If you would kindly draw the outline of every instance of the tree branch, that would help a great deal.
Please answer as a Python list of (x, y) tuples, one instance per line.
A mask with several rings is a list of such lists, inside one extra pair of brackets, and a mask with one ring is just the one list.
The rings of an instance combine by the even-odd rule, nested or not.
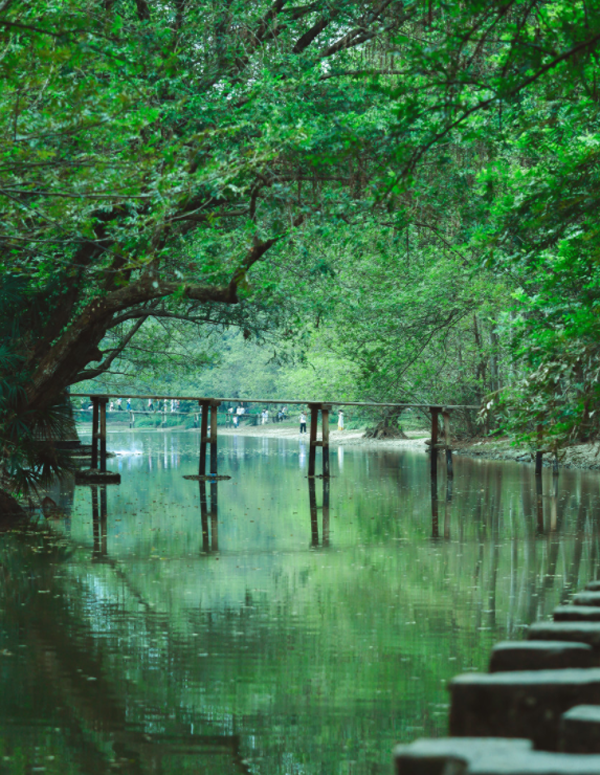
[(96, 369), (90, 369), (79, 373), (73, 382), (80, 382), (84, 380), (92, 379), (106, 372), (114, 361), (124, 350), (134, 336), (150, 316), (151, 315), (147, 314), (136, 322), (117, 346), (111, 352), (110, 356), (103, 361)]

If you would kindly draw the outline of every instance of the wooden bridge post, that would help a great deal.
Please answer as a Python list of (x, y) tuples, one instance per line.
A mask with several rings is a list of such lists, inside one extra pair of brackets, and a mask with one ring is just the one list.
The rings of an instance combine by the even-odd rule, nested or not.
[(200, 435), (200, 449), (199, 472), (199, 476), (206, 476), (206, 445), (208, 441), (208, 414), (209, 402), (205, 401), (198, 401), (201, 412)]
[(89, 396), (93, 406), (92, 425), (92, 446), (91, 469), (97, 470), (98, 466), (98, 454), (99, 432), (99, 405), (96, 396)]
[(108, 396), (98, 396), (97, 400), (99, 405), (100, 413), (100, 430), (99, 434), (100, 446), (100, 473), (106, 473), (106, 459), (107, 455), (106, 440), (106, 411), (108, 400)]
[(432, 420), (431, 433), (430, 456), (430, 469), (432, 478), (437, 478), (438, 438), (438, 433), (439, 423), (438, 419), (441, 408), (440, 406), (430, 406)]
[(450, 412), (445, 408), (442, 412), (444, 427), (444, 440), (446, 457), (447, 475), (449, 477), (453, 477), (453, 467), (451, 443), (450, 424)]
[(331, 406), (323, 403), (321, 410), (322, 416), (322, 471), (323, 477), (330, 477), (330, 472), (329, 440), (329, 414)]
[(315, 477), (316, 454), (317, 440), (318, 418), (320, 404), (309, 404), (310, 416), (309, 454), (308, 477)]
[(210, 443), (210, 472), (211, 476), (216, 476), (217, 474), (217, 412), (220, 402), (216, 401), (212, 401), (210, 405), (211, 407), (211, 420)]

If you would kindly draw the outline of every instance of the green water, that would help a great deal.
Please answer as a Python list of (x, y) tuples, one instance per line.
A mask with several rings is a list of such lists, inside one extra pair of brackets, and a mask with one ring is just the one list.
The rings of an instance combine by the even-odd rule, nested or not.
[(219, 483), (217, 504), (210, 486), (182, 479), (197, 469), (198, 432), (125, 431), (111, 434), (108, 447), (124, 453), (109, 463), (122, 474), (122, 485), (99, 488), (65, 486), (53, 495), (65, 513), (23, 533), (0, 535), (0, 773), (179, 773), (291, 775), (374, 775), (391, 772), (392, 744), (447, 731), (448, 680), (458, 672), (485, 669), (492, 643), (501, 639), (522, 637), (528, 623), (547, 614), (597, 572), (600, 474), (563, 471), (556, 487), (546, 473), (539, 502), (531, 467), (456, 459), (451, 501), (443, 475), (432, 505), (427, 458), (419, 453), (347, 448), (333, 451), (329, 509), (323, 507), (323, 481), (316, 480), (313, 506), (306, 476), (307, 449), (295, 441), (224, 436), (220, 443), (219, 471), (233, 478)]

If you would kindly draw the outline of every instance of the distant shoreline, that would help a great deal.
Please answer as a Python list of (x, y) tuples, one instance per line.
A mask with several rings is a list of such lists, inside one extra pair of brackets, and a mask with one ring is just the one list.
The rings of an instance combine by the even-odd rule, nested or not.
[[(408, 439), (396, 439), (388, 440), (365, 438), (365, 429), (356, 429), (340, 431), (333, 429), (330, 433), (330, 446), (354, 446), (375, 449), (404, 449), (427, 453), (429, 434), (427, 430), (407, 431)], [(500, 462), (504, 461), (533, 464), (533, 457), (531, 451), (523, 447), (512, 446), (507, 439), (484, 439), (465, 442), (456, 442), (452, 445), (456, 455)], [(291, 441), (308, 441), (308, 433), (300, 434), (298, 425), (272, 423), (265, 425), (242, 425), (237, 429), (230, 426), (219, 426), (219, 436), (236, 436), (260, 438), (285, 439)], [(600, 470), (600, 456), (598, 444), (579, 444), (566, 448), (558, 466), (565, 468), (574, 468), (584, 470)], [(164, 428), (143, 427), (134, 429), (138, 431), (157, 432), (171, 431), (191, 433), (197, 433), (198, 429), (185, 428), (181, 426), (171, 426)], [(78, 423), (78, 428), (87, 434), (91, 433), (91, 423)], [(109, 427), (109, 433), (130, 431), (124, 424), (117, 427)], [(546, 466), (551, 464), (551, 456), (546, 454), (543, 461)]]

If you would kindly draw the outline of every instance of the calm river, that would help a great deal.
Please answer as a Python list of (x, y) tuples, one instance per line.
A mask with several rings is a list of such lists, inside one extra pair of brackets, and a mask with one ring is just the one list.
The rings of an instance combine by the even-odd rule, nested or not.
[(529, 622), (544, 616), (597, 573), (600, 478), (599, 473), (561, 472), (556, 489), (545, 471), (542, 498), (537, 497), (532, 467), (457, 458), (452, 493), (441, 475), (437, 501), (432, 504), (427, 458), (420, 453), (348, 448), (333, 449), (329, 504), (318, 479), (312, 497), (306, 477), (307, 447), (295, 441), (230, 436), (220, 439), (220, 473), (233, 477), (213, 487), (182, 478), (197, 471), (198, 432), (126, 431), (109, 435), (109, 448), (121, 453), (108, 466), (122, 473), (121, 486), (64, 488), (56, 497), (64, 513), (22, 534), (0, 534), (0, 773), (98, 774), (105, 773), (308, 775), (388, 775), (393, 743), (446, 732), (448, 703), (446, 684), (455, 673), (485, 669), (493, 641), (521, 637)]

